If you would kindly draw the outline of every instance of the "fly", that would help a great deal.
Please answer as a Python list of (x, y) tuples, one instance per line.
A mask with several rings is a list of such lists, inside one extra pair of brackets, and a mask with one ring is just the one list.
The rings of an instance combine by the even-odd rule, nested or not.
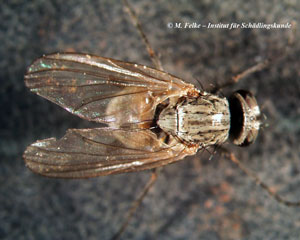
[[(60, 139), (51, 138), (38, 141), (28, 146), (23, 155), (27, 166), (33, 171), (44, 176), (62, 178), (87, 178), (150, 169), (154, 169), (149, 180), (130, 208), (124, 221), (112, 239), (118, 240), (127, 227), (134, 214), (155, 182), (159, 172), (157, 168), (180, 160), (210, 146), (221, 145), (230, 138), (235, 145), (246, 146), (254, 142), (258, 134), (261, 123), (261, 116), (260, 109), (255, 98), (250, 92), (243, 90), (236, 91), (227, 99), (213, 94), (216, 90), (233, 84), (248, 75), (261, 70), (268, 66), (273, 60), (268, 59), (249, 68), (221, 86), (216, 86), (212, 93), (197, 89), (194, 85), (188, 83), (163, 71), (162, 64), (152, 48), (134, 11), (126, 0), (123, 0), (123, 4), (146, 47), (149, 55), (156, 69), (136, 64), (86, 54), (66, 53), (47, 55), (33, 62), (25, 76), (25, 84), (35, 93), (59, 105), (73, 114), (90, 121), (106, 124), (106, 126), (92, 129), (71, 129)], [(300, 202), (286, 200), (274, 191), (241, 163), (235, 155), (223, 149), (227, 158), (237, 165), (241, 170), (278, 202), (287, 206), (300, 206)]]
[(229, 137), (234, 144), (242, 146), (248, 145), (254, 142), (260, 127), (260, 111), (254, 96), (249, 91), (241, 90), (233, 93), (228, 99), (197, 89), (195, 86), (165, 72), (141, 65), (91, 55), (75, 53), (59, 53), (44, 56), (32, 63), (25, 77), (26, 86), (33, 92), (57, 104), (73, 114), (90, 121), (106, 124), (106, 127), (102, 127), (90, 129), (69, 129), (64, 137), (60, 139), (50, 138), (38, 141), (30, 145), (26, 150), (23, 156), (27, 166), (34, 172), (48, 177), (69, 178), (87, 178), (150, 169), (163, 166), (181, 160), (187, 156), (196, 154), (198, 150), (214, 145), (222, 145)]

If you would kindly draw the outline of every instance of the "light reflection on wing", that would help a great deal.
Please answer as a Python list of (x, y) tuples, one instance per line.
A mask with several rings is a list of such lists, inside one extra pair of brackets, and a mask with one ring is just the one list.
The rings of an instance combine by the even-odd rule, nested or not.
[(125, 125), (136, 124), (143, 122), (152, 120), (157, 104), (172, 96), (181, 96), (186, 95), (189, 90), (194, 89), (193, 85), (186, 83), (170, 74), (140, 65), (90, 55), (74, 53), (67, 53), (63, 54), (57, 54), (47, 55), (35, 61), (28, 69), (25, 79), (25, 83), (32, 91), (45, 98), (61, 106), (70, 112), (85, 119), (98, 122), (106, 123), (113, 127), (121, 127)]
[(63, 138), (58, 140), (51, 138), (35, 142), (27, 148), (23, 156), (27, 166), (34, 172), (50, 177), (73, 178), (83, 178), (100, 176), (149, 169), (162, 166), (179, 160), (188, 155), (196, 153), (189, 151), (188, 147), (174, 139), (167, 144), (157, 138), (156, 134), (147, 129), (129, 130), (117, 130), (109, 128), (97, 128), (95, 129), (70, 129)]

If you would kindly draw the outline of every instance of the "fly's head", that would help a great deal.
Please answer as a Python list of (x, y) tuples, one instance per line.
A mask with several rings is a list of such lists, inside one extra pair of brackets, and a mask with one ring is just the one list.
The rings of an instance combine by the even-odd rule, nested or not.
[(258, 134), (261, 123), (261, 115), (259, 107), (255, 98), (249, 91), (243, 90), (238, 90), (231, 95), (228, 100), (229, 104), (231, 119), (230, 129), (229, 136), (232, 142), (237, 145), (242, 146), (247, 146), (254, 142)]

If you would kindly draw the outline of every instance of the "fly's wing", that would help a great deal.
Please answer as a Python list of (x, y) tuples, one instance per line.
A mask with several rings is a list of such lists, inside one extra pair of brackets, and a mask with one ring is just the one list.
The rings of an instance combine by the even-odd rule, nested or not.
[(70, 129), (63, 138), (58, 140), (51, 138), (35, 142), (27, 148), (23, 156), (27, 166), (33, 171), (39, 174), (50, 177), (73, 178), (86, 178), (149, 169), (165, 165), (183, 158), (187, 155), (194, 154), (197, 149), (191, 149), (174, 139), (166, 143), (158, 138), (155, 134), (148, 129), (128, 130), (105, 128), (98, 128), (94, 129)]
[(111, 127), (120, 127), (126, 125), (142, 123), (146, 121), (152, 121), (156, 105), (169, 97), (186, 95), (188, 91), (195, 89), (193, 85), (187, 83), (167, 73), (144, 66), (101, 57), (75, 53), (69, 53), (61, 54), (57, 54), (47, 55), (35, 61), (28, 69), (25, 79), (26, 86), (39, 95), (59, 105), (74, 114), (88, 120), (110, 124)]

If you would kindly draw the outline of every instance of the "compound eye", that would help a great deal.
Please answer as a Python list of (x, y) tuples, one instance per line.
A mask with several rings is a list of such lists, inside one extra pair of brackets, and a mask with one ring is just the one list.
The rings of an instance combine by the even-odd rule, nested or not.
[(261, 115), (259, 107), (255, 98), (249, 91), (244, 90), (240, 90), (233, 93), (228, 100), (230, 109), (231, 119), (230, 130), (229, 135), (232, 142), (237, 145), (242, 146), (247, 146), (254, 142), (258, 134), (261, 122), (260, 121), (260, 115)]

